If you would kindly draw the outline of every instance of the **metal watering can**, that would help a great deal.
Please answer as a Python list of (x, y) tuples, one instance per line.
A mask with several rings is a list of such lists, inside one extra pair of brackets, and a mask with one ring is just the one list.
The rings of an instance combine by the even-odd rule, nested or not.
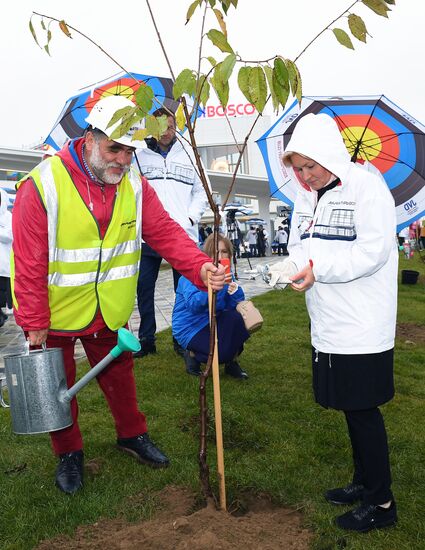
[(72, 425), (70, 402), (77, 392), (96, 376), (112, 361), (125, 351), (135, 352), (140, 350), (140, 342), (131, 332), (121, 327), (118, 331), (118, 341), (116, 346), (95, 366), (69, 389), (67, 388), (62, 350), (58, 348), (52, 348), (30, 351), (26, 353), (5, 356), (4, 361), (12, 419), (12, 431), (17, 434), (37, 434), (60, 430)]

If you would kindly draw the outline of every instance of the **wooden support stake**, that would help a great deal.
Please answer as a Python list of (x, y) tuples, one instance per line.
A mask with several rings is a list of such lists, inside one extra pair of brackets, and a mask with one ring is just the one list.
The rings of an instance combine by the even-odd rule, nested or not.
[[(216, 326), (215, 337), (215, 341), (212, 365), (213, 391), (214, 401), (215, 423), (217, 458), (217, 470), (219, 485), (219, 490), (220, 510), (226, 510), (226, 495), (225, 482), (224, 459), (222, 425), (221, 402), (219, 370), (218, 348), (217, 331), (217, 327)], [(210, 316), (210, 322), (212, 318), (211, 301), (213, 291), (209, 284), (208, 289)]]

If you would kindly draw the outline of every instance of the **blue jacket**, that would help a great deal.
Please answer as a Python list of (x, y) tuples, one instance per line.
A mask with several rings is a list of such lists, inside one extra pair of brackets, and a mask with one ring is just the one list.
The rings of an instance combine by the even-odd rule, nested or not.
[[(192, 284), (189, 280), (182, 276), (179, 280), (172, 317), (172, 329), (173, 335), (180, 345), (186, 349), (191, 339), (201, 330), (209, 324), (208, 295), (208, 291), (202, 291)], [(225, 285), (223, 289), (217, 293), (216, 308), (217, 312), (227, 309), (234, 309), (239, 302), (245, 299), (244, 292), (240, 286), (232, 295), (227, 294), (228, 285)]]

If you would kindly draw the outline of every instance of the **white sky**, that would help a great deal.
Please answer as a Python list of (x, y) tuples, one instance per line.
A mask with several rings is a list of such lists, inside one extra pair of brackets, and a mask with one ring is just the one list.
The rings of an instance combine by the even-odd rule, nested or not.
[[(32, 10), (62, 19), (93, 39), (130, 71), (165, 76), (170, 76), (144, 0), (128, 0), (124, 3), (101, 0), (15, 0), (2, 3), (2, 24), (0, 40), (2, 79), (0, 109), (0, 147), (32, 146), (46, 137), (68, 97), (75, 94), (79, 89), (118, 72), (119, 68), (94, 46), (74, 32), (72, 41), (64, 36), (56, 25), (52, 26), (51, 57), (37, 47), (30, 33), (28, 23)], [(362, 16), (371, 35), (366, 45), (353, 39), (356, 50), (349, 50), (339, 45), (329, 30), (301, 57), (298, 64), (303, 78), (304, 95), (357, 95), (384, 94), (419, 121), (425, 124), (425, 80), (423, 58), (425, 50), (425, 2), (421, 0), (396, 0), (388, 19), (381, 18), (360, 4), (353, 11)], [(239, 8), (228, 19), (229, 43), (244, 59), (255, 60), (268, 58), (277, 53), (293, 59), (319, 31), (351, 4), (350, 0), (239, 0)], [(175, 73), (186, 67), (195, 69), (200, 31), (200, 15), (195, 15), (188, 26), (184, 25), (186, 11), (192, 0), (151, 0), (151, 4)], [(220, 59), (220, 53), (208, 45), (207, 55)], [(230, 101), (242, 99), (235, 89)], [(206, 28), (218, 27), (212, 18)], [(34, 25), (40, 29), (38, 19), (33, 19)], [(345, 28), (345, 22), (336, 24)]]

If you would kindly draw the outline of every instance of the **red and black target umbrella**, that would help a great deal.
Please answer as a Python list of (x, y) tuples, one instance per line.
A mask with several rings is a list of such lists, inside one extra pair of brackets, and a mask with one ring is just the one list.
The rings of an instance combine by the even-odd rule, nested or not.
[(155, 98), (151, 112), (163, 106), (174, 112), (179, 104), (173, 98), (173, 81), (169, 78), (146, 75), (138, 73), (128, 73), (122, 72), (99, 82), (95, 83), (82, 89), (78, 93), (67, 100), (62, 111), (44, 143), (51, 145), (54, 149), (58, 150), (70, 139), (82, 136), (87, 127), (86, 118), (95, 104), (101, 99), (113, 95), (120, 95), (132, 100), (136, 91), (140, 85), (149, 85), (153, 90)]
[(292, 177), (291, 172), (283, 165), (281, 157), (299, 118), (309, 113), (325, 113), (335, 119), (353, 161), (370, 162), (383, 176), (395, 200), (397, 216), (398, 231), (425, 214), (425, 127), (383, 95), (378, 96), (316, 97), (302, 97), (301, 109), (296, 101), (270, 129), (257, 141), (267, 168), (272, 196), (292, 205), (296, 196), (298, 184)]

